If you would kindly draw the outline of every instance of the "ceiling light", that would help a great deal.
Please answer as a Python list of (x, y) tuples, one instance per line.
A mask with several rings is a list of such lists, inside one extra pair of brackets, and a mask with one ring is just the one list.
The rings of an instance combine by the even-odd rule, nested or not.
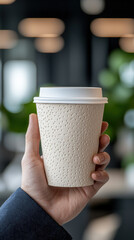
[(133, 34), (134, 32), (134, 20), (129, 18), (98, 18), (93, 21), (90, 26), (91, 31), (95, 36), (100, 37), (120, 37), (126, 34)]
[(16, 1), (17, 0), (0, 0), (0, 5), (7, 5), (12, 3)]
[(16, 44), (18, 39), (17, 36), (17, 35), (14, 31), (8, 30), (0, 30), (0, 49), (9, 49), (15, 47)]
[(60, 35), (64, 32), (65, 28), (64, 22), (62, 20), (55, 18), (28, 18), (23, 20), (22, 20), (19, 24), (18, 28), (21, 34), (27, 37), (55, 37)]
[(55, 53), (61, 51), (64, 46), (64, 39), (61, 37), (58, 37), (54, 38), (37, 38), (35, 41), (35, 45), (36, 49), (40, 52), (49, 53)]
[(120, 38), (119, 43), (120, 48), (126, 52), (133, 53), (134, 53), (134, 35), (131, 35), (131, 37), (128, 37), (128, 36)]
[(105, 3), (104, 0), (82, 0), (80, 1), (81, 9), (87, 14), (95, 15), (93, 14), (99, 14), (103, 11), (105, 7)]

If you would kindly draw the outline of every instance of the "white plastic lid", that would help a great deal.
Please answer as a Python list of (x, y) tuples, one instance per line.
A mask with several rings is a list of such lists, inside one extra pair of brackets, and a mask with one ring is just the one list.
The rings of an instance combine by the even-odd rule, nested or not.
[(34, 103), (55, 103), (82, 104), (101, 104), (108, 103), (108, 99), (102, 96), (102, 90), (101, 88), (89, 87), (41, 87), (39, 97), (34, 97)]

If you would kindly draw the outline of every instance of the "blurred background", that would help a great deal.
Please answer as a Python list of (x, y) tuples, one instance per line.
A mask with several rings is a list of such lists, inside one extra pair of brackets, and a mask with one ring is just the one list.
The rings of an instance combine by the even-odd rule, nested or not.
[(37, 0), (0, 0), (0, 205), (6, 200), (8, 196), (20, 186), (21, 178), (21, 169), (20, 164), (24, 151), (24, 138), (28, 123), (28, 118), (29, 114), (36, 111), (35, 104), (32, 103), (34, 96), (38, 96), (39, 86), (89, 86), (102, 87), (104, 96), (108, 97), (109, 101), (105, 108), (104, 120), (109, 122), (109, 128), (107, 131), (111, 138), (111, 143), (107, 150), (111, 156), (111, 162), (108, 169), (110, 176), (109, 181), (77, 218), (64, 226), (73, 237), (74, 240), (119, 240), (134, 239), (134, 231), (133, 227), (134, 215), (134, 25), (133, 0), (120, 0), (116, 1), (108, 0), (51, 0), (47, 1)]

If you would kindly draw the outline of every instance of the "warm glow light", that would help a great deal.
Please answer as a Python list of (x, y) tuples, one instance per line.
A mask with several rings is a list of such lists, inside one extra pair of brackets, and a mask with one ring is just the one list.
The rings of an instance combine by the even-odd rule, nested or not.
[(64, 46), (64, 39), (61, 37), (57, 37), (55, 38), (37, 38), (35, 41), (35, 46), (38, 51), (46, 53), (55, 53), (61, 51)]
[(93, 21), (90, 26), (91, 31), (95, 36), (102, 37), (121, 37), (126, 34), (133, 34), (134, 32), (134, 20), (132, 19), (126, 18), (98, 18)]
[(21, 34), (27, 37), (55, 37), (60, 35), (64, 32), (65, 28), (64, 22), (62, 20), (55, 18), (28, 18), (23, 20), (22, 20), (19, 24), (18, 28)]
[(134, 34), (124, 34), (126, 35), (122, 35), (122, 37), (127, 38), (134, 38)]
[(16, 1), (17, 0), (0, 0), (0, 4), (3, 5), (11, 4), (12, 3)]
[(82, 0), (80, 1), (81, 9), (87, 14), (93, 15), (95, 14), (99, 14), (103, 11), (105, 7), (105, 3), (104, 0)]
[(120, 38), (119, 43), (120, 48), (126, 52), (133, 53), (134, 53), (134, 34), (133, 37), (126, 37)]
[(0, 49), (9, 49), (15, 47), (16, 44), (18, 39), (17, 36), (17, 35), (14, 31), (8, 30), (0, 30)]

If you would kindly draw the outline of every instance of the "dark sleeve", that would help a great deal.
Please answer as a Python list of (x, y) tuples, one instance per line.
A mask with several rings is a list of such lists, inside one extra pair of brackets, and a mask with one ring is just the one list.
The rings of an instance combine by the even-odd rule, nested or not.
[(65, 231), (65, 229), (52, 219), (27, 193), (25, 193), (20, 187), (16, 192), (11, 195), (1, 207), (0, 210), (0, 240), (55, 240), (70, 240), (72, 239), (70, 235)]

